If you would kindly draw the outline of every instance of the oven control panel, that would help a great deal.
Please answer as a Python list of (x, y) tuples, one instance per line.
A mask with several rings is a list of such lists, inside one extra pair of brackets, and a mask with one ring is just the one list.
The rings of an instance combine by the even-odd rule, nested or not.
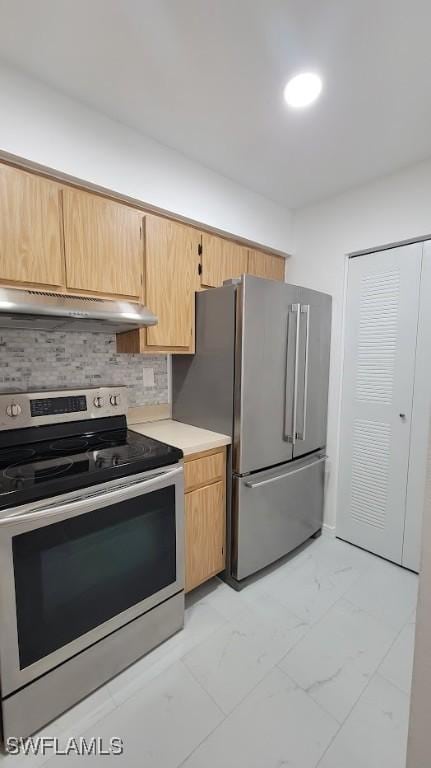
[(115, 415), (127, 415), (127, 386), (114, 387), (116, 386), (85, 389), (87, 390), (70, 390), (24, 393), (0, 394), (0, 430), (21, 428), (79, 420), (105, 417)]
[(47, 397), (30, 400), (30, 412), (32, 417), (51, 415), (63, 415), (71, 413), (82, 412), (87, 411), (87, 399), (85, 395), (77, 396)]

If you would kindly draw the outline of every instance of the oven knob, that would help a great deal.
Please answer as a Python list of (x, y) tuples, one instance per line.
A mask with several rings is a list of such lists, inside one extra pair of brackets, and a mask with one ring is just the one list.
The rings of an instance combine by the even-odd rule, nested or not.
[(99, 396), (95, 396), (94, 401), (93, 400), (95, 407), (100, 408), (104, 406), (104, 401), (103, 397)]
[(110, 397), (110, 401), (111, 405), (115, 407), (120, 405), (120, 396), (118, 395), (111, 395)]
[(17, 417), (21, 414), (22, 410), (20, 405), (15, 403), (11, 403), (13, 404), (8, 405), (6, 409), (6, 412), (8, 416), (12, 418)]

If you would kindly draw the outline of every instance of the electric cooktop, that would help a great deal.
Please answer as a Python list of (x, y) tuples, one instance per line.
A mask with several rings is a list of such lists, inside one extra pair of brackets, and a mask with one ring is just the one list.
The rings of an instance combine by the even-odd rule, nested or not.
[(141, 473), (178, 462), (184, 456), (181, 450), (128, 429), (125, 415), (4, 431), (0, 433), (0, 510), (119, 478)]

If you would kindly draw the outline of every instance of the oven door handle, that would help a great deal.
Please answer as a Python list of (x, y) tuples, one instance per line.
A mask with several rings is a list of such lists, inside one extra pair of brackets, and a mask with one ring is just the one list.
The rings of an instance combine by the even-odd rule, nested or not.
[(47, 519), (67, 510), (74, 515), (95, 510), (100, 507), (127, 500), (157, 489), (159, 485), (163, 487), (183, 474), (183, 468), (180, 466), (168, 471), (161, 471), (147, 479), (126, 482), (116, 489), (99, 492), (93, 492), (89, 489), (75, 498), (65, 500), (59, 503), (54, 502), (34, 511), (20, 511), (19, 508), (14, 512), (6, 517), (0, 518), (0, 525), (23, 522), (38, 519)]

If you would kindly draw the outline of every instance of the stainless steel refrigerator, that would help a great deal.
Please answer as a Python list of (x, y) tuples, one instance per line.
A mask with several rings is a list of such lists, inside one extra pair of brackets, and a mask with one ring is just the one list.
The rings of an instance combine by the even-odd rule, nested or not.
[(227, 579), (235, 586), (240, 586), (247, 577), (295, 549), (308, 538), (320, 531), (322, 527), (331, 316), (331, 297), (322, 293), (292, 285), (245, 275), (239, 280), (221, 287), (200, 292), (196, 296), (196, 352), (194, 356), (177, 356), (173, 358), (173, 419), (232, 435), (232, 450), (228, 459)]

